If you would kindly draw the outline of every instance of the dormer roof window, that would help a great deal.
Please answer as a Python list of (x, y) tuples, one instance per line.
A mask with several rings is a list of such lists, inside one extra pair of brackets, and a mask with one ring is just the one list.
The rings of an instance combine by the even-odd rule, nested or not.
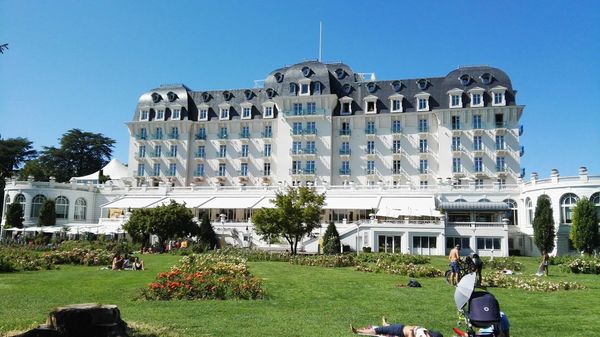
[(306, 66), (302, 68), (302, 72), (303, 76), (308, 77), (312, 74), (312, 69), (307, 66)]
[(296, 83), (290, 83), (289, 86), (289, 92), (290, 96), (296, 96), (298, 91), (298, 87)]
[(429, 85), (429, 81), (426, 79), (420, 79), (415, 82), (420, 90), (425, 90), (427, 89)]
[(207, 104), (203, 103), (199, 105), (198, 106), (198, 120), (201, 121), (207, 121), (208, 119), (209, 107)]
[(393, 81), (391, 84), (392, 87), (395, 92), (399, 92), (402, 88), (403, 84), (401, 81)]
[(306, 96), (311, 94), (310, 89), (311, 80), (309, 79), (302, 79), (299, 81), (300, 91), (300, 95), (302, 96)]
[(505, 95), (507, 88), (502, 86), (497, 86), (489, 90), (491, 91), (492, 99), (492, 106), (506, 106), (506, 95)]
[(456, 88), (453, 89), (448, 91), (447, 93), (449, 96), (449, 108), (461, 108), (463, 107), (462, 98), (463, 90)]
[(274, 74), (274, 77), (277, 83), (281, 83), (283, 81), (284, 77), (284, 75), (282, 73), (278, 72)]
[(319, 96), (322, 92), (322, 87), (320, 82), (316, 81), (317, 82), (313, 82), (313, 94), (318, 94)]
[(341, 80), (342, 79), (346, 76), (346, 72), (341, 68), (339, 68), (335, 70), (336, 77)]
[(341, 115), (351, 115), (352, 113), (352, 105), (353, 99), (350, 97), (349, 97), (346, 96), (339, 99), (341, 107), (340, 112)]
[(274, 118), (274, 115), (275, 103), (271, 101), (267, 101), (263, 103), (262, 102), (263, 112), (263, 119), (270, 119)]
[(471, 76), (467, 74), (464, 74), (459, 77), (460, 84), (464, 86), (468, 86), (470, 84), (471, 80)]
[(180, 120), (181, 118), (181, 108), (177, 107), (171, 110), (171, 120)]
[(230, 106), (229, 104), (221, 103), (223, 104), (219, 104), (219, 120), (229, 120), (230, 118)]
[(429, 111), (430, 109), (429, 104), (429, 100), (430, 94), (425, 92), (420, 92), (422, 93), (419, 93), (414, 96), (416, 100), (417, 111)]
[(242, 110), (242, 114), (241, 119), (252, 119), (252, 110), (253, 104), (252, 104), (248, 102), (245, 102), (240, 104)]
[(144, 109), (140, 111), (140, 121), (145, 121), (149, 120), (149, 110), (145, 109)]
[(178, 97), (176, 93), (175, 95), (175, 93), (171, 91), (167, 93), (167, 97), (169, 101), (170, 102), (174, 102)]
[(364, 98), (364, 104), (365, 104), (364, 108), (365, 114), (377, 114), (378, 110), (377, 109), (377, 103), (378, 97), (373, 95), (370, 95)]
[(468, 92), (470, 96), (470, 106), (473, 107), (482, 107), (484, 106), (483, 95), (485, 90), (480, 87), (471, 88)]
[(156, 115), (155, 120), (162, 121), (165, 119), (165, 112), (164, 108), (161, 108), (156, 111)]
[(389, 97), (390, 101), (390, 111), (393, 112), (403, 112), (403, 106), (402, 101), (403, 103), (404, 96), (400, 94), (394, 94)]
[(152, 101), (155, 103), (157, 103), (161, 101), (162, 100), (162, 96), (159, 94), (155, 92), (151, 94)]
[(489, 73), (483, 73), (480, 77), (482, 81), (483, 84), (487, 85), (491, 84), (493, 80), (493, 76)]
[(251, 100), (254, 96), (254, 94), (252, 90), (247, 89), (247, 90), (244, 91), (244, 95), (246, 100)]

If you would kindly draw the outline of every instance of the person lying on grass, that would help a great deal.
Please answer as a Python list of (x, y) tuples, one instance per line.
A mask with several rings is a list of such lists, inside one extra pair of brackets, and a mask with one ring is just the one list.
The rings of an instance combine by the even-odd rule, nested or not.
[(351, 329), (354, 334), (370, 336), (385, 336), (408, 337), (444, 337), (441, 333), (418, 326), (413, 326), (401, 324), (389, 324), (384, 316), (382, 319), (382, 326), (370, 326), (363, 328), (356, 328), (351, 325)]

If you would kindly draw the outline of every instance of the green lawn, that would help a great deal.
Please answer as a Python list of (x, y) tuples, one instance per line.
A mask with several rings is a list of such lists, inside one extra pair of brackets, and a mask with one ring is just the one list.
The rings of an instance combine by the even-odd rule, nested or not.
[[(47, 314), (53, 307), (69, 304), (95, 302), (119, 305), (124, 321), (144, 324), (149, 328), (164, 329), (159, 335), (188, 336), (350, 336), (349, 328), (350, 322), (358, 326), (379, 322), (382, 314), (392, 321), (421, 324), (443, 332), (446, 337), (451, 336), (451, 327), (456, 323), (456, 312), (453, 302), (453, 290), (442, 278), (430, 279), (419, 279), (424, 288), (398, 288), (397, 284), (406, 284), (409, 278), (390, 275), (356, 272), (352, 268), (330, 269), (271, 262), (249, 264), (252, 272), (265, 280), (268, 298), (260, 301), (188, 301), (152, 302), (135, 300), (138, 289), (153, 280), (157, 272), (166, 270), (180, 257), (164, 255), (160, 256), (143, 256), (148, 269), (142, 272), (101, 270), (97, 267), (62, 266), (59, 270), (5, 274), (0, 274), (0, 334), (15, 330), (24, 330), (44, 321)], [(600, 327), (600, 276), (566, 274), (551, 265), (550, 280), (574, 281), (588, 286), (587, 290), (535, 293), (511, 289), (489, 289), (500, 301), (501, 308), (510, 318), (512, 335), (525, 337), (588, 336), (596, 334)], [(534, 273), (538, 261), (529, 258), (521, 258), (526, 265), (525, 274)], [(433, 264), (442, 269), (446, 269), (446, 260), (442, 257), (433, 259)]]

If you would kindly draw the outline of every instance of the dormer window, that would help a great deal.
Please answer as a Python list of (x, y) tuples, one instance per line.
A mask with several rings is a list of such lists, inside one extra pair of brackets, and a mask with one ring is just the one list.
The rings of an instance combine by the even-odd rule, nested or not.
[(321, 87), (321, 83), (319, 82), (314, 82), (313, 85), (313, 92), (314, 94), (318, 94), (320, 95), (322, 90)]
[(269, 119), (274, 117), (274, 108), (275, 104), (272, 102), (266, 102), (262, 104), (263, 108), (263, 118), (269, 118)]
[(302, 79), (299, 81), (300, 89), (300, 95), (303, 96), (312, 94), (310, 92), (311, 79)]
[(399, 94), (394, 94), (389, 97), (390, 101), (391, 112), (403, 112), (403, 106), (402, 104), (404, 96)]
[(418, 88), (421, 90), (426, 90), (428, 88), (429, 82), (427, 79), (420, 79), (416, 81)]
[(243, 103), (240, 105), (242, 109), (242, 114), (241, 118), (244, 119), (251, 119), (252, 117), (252, 104), (250, 103)]
[(505, 106), (506, 104), (506, 95), (505, 95), (507, 88), (500, 86), (496, 86), (490, 90), (491, 94), (493, 98), (492, 105), (495, 106)]
[(198, 120), (203, 121), (207, 121), (208, 119), (209, 106), (205, 104), (202, 104), (198, 106)]
[(340, 112), (341, 115), (348, 115), (352, 114), (352, 103), (353, 99), (347, 96), (340, 99), (339, 99), (341, 107)]
[(219, 119), (222, 120), (229, 120), (230, 118), (230, 105), (228, 104), (220, 104), (219, 107)]
[(473, 107), (483, 107), (484, 105), (483, 97), (484, 89), (479, 87), (476, 87), (468, 91), (469, 95), (470, 93), (470, 106)]
[(292, 96), (296, 96), (297, 94), (298, 89), (296, 84), (294, 83), (290, 83), (289, 88), (289, 94)]
[(460, 83), (464, 86), (468, 86), (470, 84), (471, 80), (471, 79), (470, 75), (466, 74), (464, 74), (459, 77), (459, 79)]
[(378, 98), (375, 96), (371, 95), (364, 98), (365, 108), (365, 114), (377, 114), (377, 102)]
[(480, 76), (483, 84), (488, 85), (492, 83), (493, 77), (490, 73), (485, 73)]
[(429, 111), (430, 109), (429, 104), (429, 100), (430, 94), (423, 92), (416, 95), (415, 96), (416, 101), (417, 111)]
[(463, 90), (456, 88), (451, 90), (450, 89), (447, 93), (449, 96), (449, 108), (463, 108), (462, 99)]
[(149, 118), (149, 111), (147, 110), (142, 110), (140, 114), (140, 120), (143, 121), (147, 121)]
[(158, 111), (157, 109), (156, 118), (154, 119), (162, 121), (165, 117), (165, 113), (164, 109), (159, 109)]
[(175, 109), (172, 109), (171, 120), (180, 120), (181, 118), (181, 109), (177, 108), (173, 108)]

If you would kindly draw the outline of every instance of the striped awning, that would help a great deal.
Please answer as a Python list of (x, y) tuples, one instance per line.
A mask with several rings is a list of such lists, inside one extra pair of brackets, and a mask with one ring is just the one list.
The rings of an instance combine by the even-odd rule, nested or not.
[(438, 205), (438, 209), (452, 210), (475, 211), (507, 211), (511, 209), (508, 204), (504, 202), (442, 202)]

